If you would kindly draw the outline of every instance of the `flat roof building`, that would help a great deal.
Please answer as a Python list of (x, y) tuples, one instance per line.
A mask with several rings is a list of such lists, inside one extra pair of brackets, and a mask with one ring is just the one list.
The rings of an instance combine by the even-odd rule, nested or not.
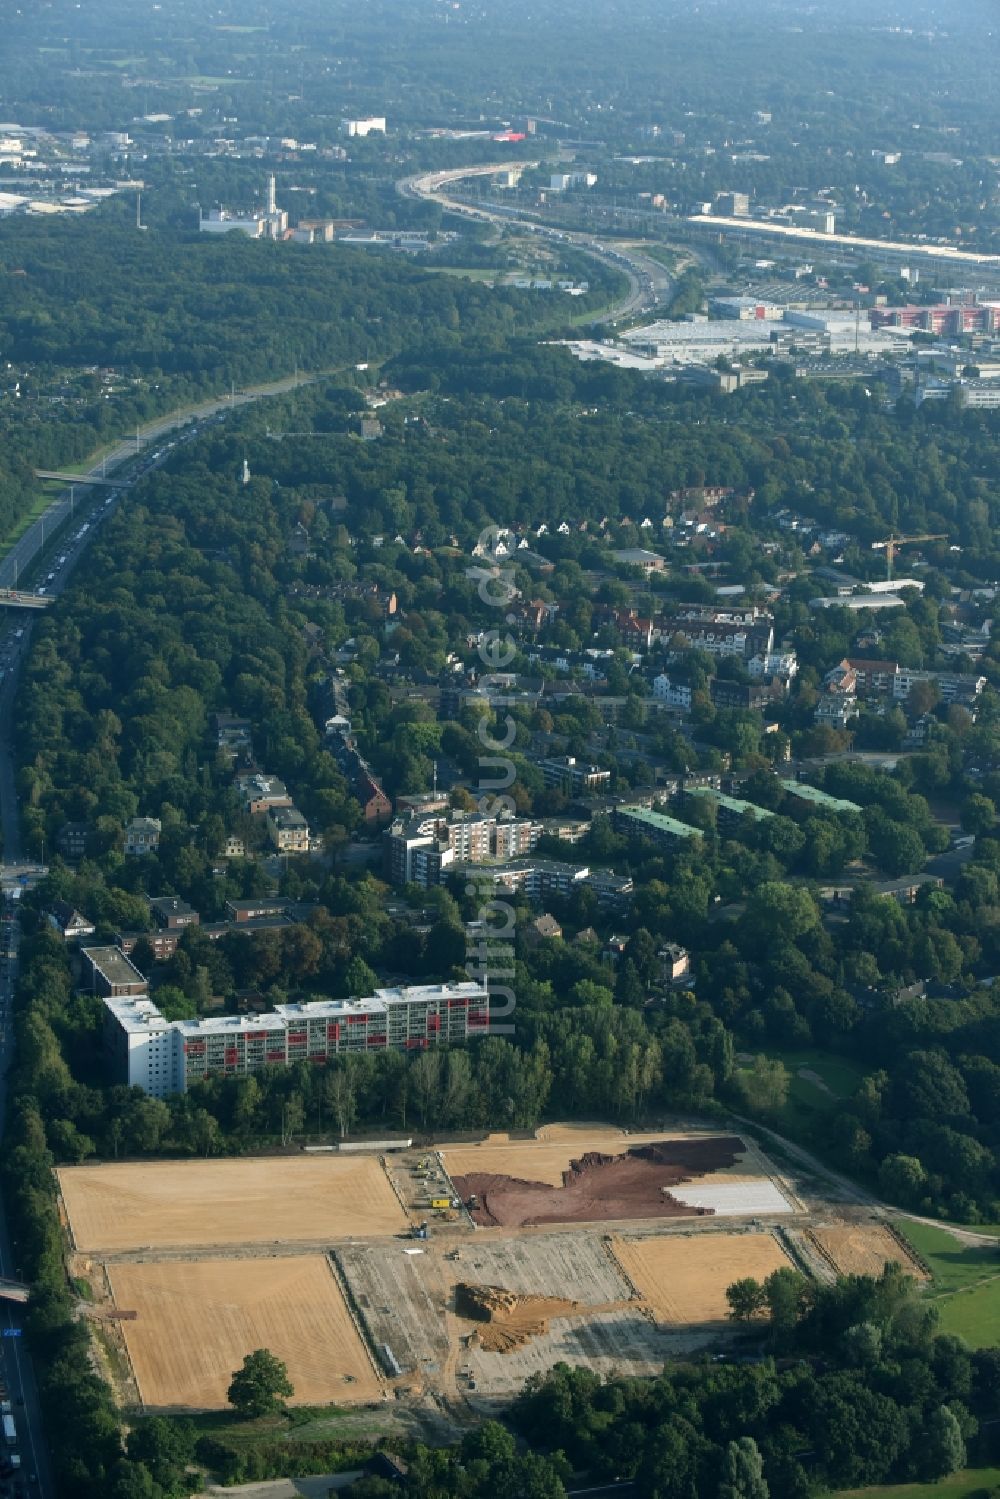
[(684, 823), (666, 814), (636, 805), (615, 807), (612, 816), (612, 821), (616, 831), (648, 837), (654, 842), (668, 846), (693, 839), (702, 840), (704, 835), (702, 830)]
[(835, 797), (824, 791), (809, 784), (791, 779), (783, 779), (779, 782), (785, 792), (807, 802), (820, 810), (855, 813), (860, 814), (862, 810), (861, 806), (849, 800)]
[(145, 996), (147, 987), (146, 979), (117, 946), (80, 949), (85, 973), (93, 992), (106, 998), (138, 997)]
[(716, 806), (719, 826), (723, 828), (733, 826), (743, 818), (749, 816), (756, 822), (768, 819), (774, 815), (772, 811), (756, 804), (734, 797), (714, 788), (706, 786), (697, 786), (686, 790), (681, 794), (686, 798), (696, 798)]
[(105, 1052), (117, 1082), (140, 1087), (155, 1096), (186, 1091), (190, 1084), (211, 1075), (245, 1076), (270, 1066), (290, 1066), (298, 1062), (323, 1063), (341, 1052), (366, 1052), (390, 1049), (409, 1051), (462, 1042), (489, 1033), (489, 994), (484, 986), (475, 982), (462, 982), (378, 988), (371, 997), (287, 1003), (260, 1015), (233, 1015), (169, 1022), (147, 996), (105, 999)]

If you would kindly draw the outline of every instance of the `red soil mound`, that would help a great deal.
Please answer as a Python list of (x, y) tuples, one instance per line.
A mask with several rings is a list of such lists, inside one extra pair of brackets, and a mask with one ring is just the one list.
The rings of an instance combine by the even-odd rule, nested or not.
[(519, 1227), (539, 1224), (704, 1215), (712, 1210), (687, 1207), (671, 1196), (668, 1189), (697, 1177), (730, 1168), (746, 1147), (740, 1137), (716, 1137), (700, 1140), (667, 1140), (631, 1148), (619, 1156), (592, 1152), (570, 1162), (561, 1186), (491, 1173), (470, 1173), (453, 1178), (456, 1190), (465, 1202), (475, 1194), (479, 1203), (471, 1212), (475, 1221), (484, 1226)]

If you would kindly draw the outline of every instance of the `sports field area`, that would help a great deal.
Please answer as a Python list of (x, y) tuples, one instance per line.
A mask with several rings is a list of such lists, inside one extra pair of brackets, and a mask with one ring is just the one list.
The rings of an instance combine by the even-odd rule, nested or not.
[(841, 1492), (838, 1499), (984, 1499), (995, 1491), (1000, 1482), (1000, 1469), (994, 1467), (979, 1469), (965, 1469), (937, 1482), (879, 1486)]
[(113, 1264), (106, 1269), (118, 1309), (137, 1311), (136, 1320), (121, 1323), (141, 1398), (147, 1408), (215, 1409), (225, 1406), (229, 1382), (246, 1354), (264, 1346), (286, 1363), (295, 1392), (293, 1403), (355, 1403), (379, 1398), (383, 1387), (355, 1328), (328, 1260), (320, 1254), (278, 1258), (217, 1259)]
[(894, 1225), (905, 1240), (911, 1244), (930, 1270), (932, 1279), (927, 1292), (938, 1312), (940, 1332), (961, 1336), (974, 1348), (993, 1346), (1000, 1342), (1000, 1245), (989, 1239), (975, 1243), (963, 1243), (945, 1229), (921, 1221), (901, 1219)]
[(751, 1276), (761, 1281), (777, 1269), (795, 1267), (774, 1236), (766, 1233), (731, 1234), (698, 1233), (687, 1236), (673, 1235), (637, 1238), (615, 1237), (610, 1245), (615, 1258), (659, 1323), (676, 1327), (700, 1326), (727, 1321), (726, 1289), (736, 1280)]
[(830, 1224), (816, 1226), (806, 1231), (808, 1236), (832, 1264), (838, 1274), (879, 1275), (887, 1264), (894, 1261), (900, 1264), (906, 1272), (919, 1280), (926, 1280), (926, 1275), (897, 1237), (886, 1226), (879, 1224)]
[(408, 1222), (378, 1159), (372, 1156), (317, 1157), (127, 1163), (59, 1169), (58, 1177), (76, 1248), (86, 1252), (116, 1252), (140, 1249), (323, 1241), (400, 1232)]
[(469, 1203), (472, 1218), (480, 1227), (527, 1227), (550, 1223), (616, 1222), (631, 1219), (679, 1218), (709, 1215), (742, 1216), (795, 1212), (794, 1204), (777, 1185), (756, 1148), (736, 1134), (630, 1134), (599, 1128), (560, 1131), (529, 1141), (494, 1135), (478, 1145), (442, 1146), (441, 1155), (457, 1195)]
[(627, 1134), (618, 1128), (597, 1126), (580, 1128), (556, 1127), (541, 1130), (537, 1139), (512, 1139), (506, 1134), (490, 1135), (480, 1144), (443, 1145), (440, 1149), (450, 1177), (477, 1173), (503, 1175), (560, 1186), (572, 1160), (593, 1153), (619, 1155), (633, 1147), (673, 1138), (691, 1139), (690, 1135), (676, 1136), (668, 1132)]

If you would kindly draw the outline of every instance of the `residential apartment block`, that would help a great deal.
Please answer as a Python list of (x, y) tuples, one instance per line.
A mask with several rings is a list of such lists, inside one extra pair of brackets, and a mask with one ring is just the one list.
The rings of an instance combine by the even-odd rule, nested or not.
[(168, 1022), (146, 994), (105, 997), (104, 1051), (116, 1082), (139, 1087), (156, 1098), (185, 1091), (191, 1083), (210, 1075), (245, 1076), (269, 1066), (289, 1066), (302, 1061), (321, 1064), (341, 1052), (426, 1049), (438, 1045), (459, 1043), (489, 1033), (489, 996), (484, 986), (471, 982), (377, 989), (372, 997), (284, 1004), (269, 1013)]
[(686, 824), (664, 813), (635, 805), (615, 807), (612, 816), (612, 821), (615, 831), (631, 836), (642, 836), (661, 846), (672, 847), (689, 840), (702, 840), (704, 836), (702, 830)]
[(456, 863), (479, 864), (516, 857), (531, 852), (544, 832), (542, 822), (523, 818), (504, 818), (483, 814), (451, 811), (443, 815), (422, 815), (418, 813), (396, 818), (384, 834), (387, 875), (392, 884), (414, 883), (426, 887), (441, 883)]
[(749, 660), (758, 656), (768, 656), (774, 649), (774, 629), (771, 617), (756, 609), (738, 610), (692, 610), (680, 612), (664, 624), (661, 634), (668, 639), (679, 635), (690, 646), (718, 656), (732, 656)]
[(542, 759), (539, 764), (546, 787), (558, 787), (573, 796), (582, 792), (592, 793), (610, 788), (611, 772), (595, 765), (578, 761), (573, 755)]

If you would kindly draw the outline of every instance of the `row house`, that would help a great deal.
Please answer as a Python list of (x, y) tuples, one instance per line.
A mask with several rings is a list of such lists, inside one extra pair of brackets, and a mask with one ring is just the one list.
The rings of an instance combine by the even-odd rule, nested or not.
[(798, 672), (797, 656), (794, 650), (790, 651), (774, 650), (758, 654), (747, 660), (746, 667), (748, 673), (752, 678), (773, 677), (789, 683)]
[(986, 677), (905, 667), (893, 661), (861, 658), (845, 658), (834, 671), (853, 671), (857, 695), (864, 698), (889, 697), (898, 702), (906, 702), (915, 685), (931, 683), (936, 685), (944, 702), (970, 704), (981, 694), (986, 684)]
[(612, 623), (624, 645), (634, 651), (647, 652), (659, 634), (652, 619), (638, 615), (635, 610), (616, 609), (612, 613)]
[(744, 683), (713, 676), (709, 683), (709, 696), (715, 708), (749, 711), (763, 711), (784, 694), (784, 683), (764, 681)]
[(854, 670), (845, 660), (827, 674), (814, 716), (816, 722), (839, 728), (845, 727), (848, 721), (855, 716), (857, 709), (857, 678)]
[(671, 707), (686, 711), (690, 710), (692, 703), (692, 687), (687, 683), (671, 680), (670, 676), (665, 673), (661, 673), (654, 678), (652, 683), (653, 697)]
[(392, 806), (377, 777), (350, 737), (343, 734), (333, 751), (341, 770), (350, 784), (353, 795), (359, 803), (366, 825), (380, 827), (391, 820)]

